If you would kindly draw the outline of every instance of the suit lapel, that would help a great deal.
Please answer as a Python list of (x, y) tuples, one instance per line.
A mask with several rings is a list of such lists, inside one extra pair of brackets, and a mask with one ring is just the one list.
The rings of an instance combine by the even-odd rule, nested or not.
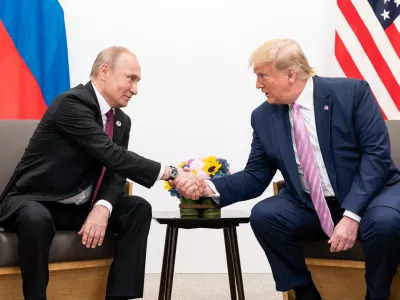
[(330, 96), (330, 92), (323, 87), (318, 77), (314, 77), (314, 110), (318, 139), (322, 155), (327, 171), (329, 178), (335, 193), (337, 195), (336, 173), (333, 160), (331, 149), (331, 127), (332, 103), (332, 99), (328, 96)]
[(277, 109), (274, 114), (274, 122), (275, 132), (278, 144), (286, 171), (289, 175), (292, 182), (296, 189), (296, 191), (301, 200), (301, 190), (299, 178), (297, 171), (297, 167), (294, 154), (293, 143), (291, 133), (291, 127), (289, 119), (289, 107), (286, 105), (282, 105), (281, 109)]
[(115, 109), (114, 121), (113, 128), (113, 141), (116, 143), (120, 142), (120, 135), (122, 131), (123, 126), (125, 125), (123, 122), (120, 110), (119, 109)]

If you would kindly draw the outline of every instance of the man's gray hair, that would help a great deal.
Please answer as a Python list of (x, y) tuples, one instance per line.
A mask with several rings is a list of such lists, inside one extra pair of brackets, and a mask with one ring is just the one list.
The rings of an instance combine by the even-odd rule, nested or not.
[(96, 78), (99, 74), (100, 67), (102, 64), (106, 64), (112, 69), (114, 69), (118, 61), (118, 60), (123, 53), (129, 53), (133, 55), (134, 54), (127, 49), (127, 48), (119, 46), (112, 46), (101, 51), (96, 58), (93, 64), (92, 69), (90, 74), (90, 78), (92, 79)]

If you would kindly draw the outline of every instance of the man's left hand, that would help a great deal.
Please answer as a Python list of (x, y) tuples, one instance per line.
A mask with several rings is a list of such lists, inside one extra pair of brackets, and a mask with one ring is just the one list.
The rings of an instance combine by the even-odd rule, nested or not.
[(99, 204), (98, 206), (95, 206), (89, 214), (84, 224), (78, 234), (82, 235), (82, 244), (89, 248), (91, 247), (94, 248), (97, 246), (101, 246), (103, 242), (108, 222), (109, 212), (108, 208)]
[(356, 241), (358, 233), (359, 227), (359, 222), (351, 218), (344, 216), (336, 226), (332, 236), (328, 243), (331, 244), (330, 251), (335, 252), (345, 251), (353, 247)]

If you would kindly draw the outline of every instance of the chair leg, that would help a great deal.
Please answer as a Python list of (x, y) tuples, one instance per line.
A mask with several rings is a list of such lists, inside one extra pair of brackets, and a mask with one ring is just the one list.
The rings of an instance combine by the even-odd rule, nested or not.
[(243, 286), (242, 275), (238, 245), (236, 226), (234, 227), (229, 228), (231, 240), (231, 244), (233, 257), (233, 262), (235, 273), (237, 287), (238, 295), (239, 300), (243, 300), (245, 299)]
[(283, 297), (283, 300), (295, 300), (296, 298), (294, 291), (295, 290), (289, 290), (289, 291), (282, 293)]
[(288, 294), (289, 293), (286, 292), (282, 293), (283, 299), (284, 300), (289, 300), (288, 295)]
[(160, 283), (158, 300), (165, 300), (166, 283), (166, 279), (168, 272), (168, 260), (171, 244), (171, 229), (169, 225), (168, 224), (166, 231), (163, 260), (162, 267)]
[(223, 229), (224, 233), (224, 236), (226, 253), (228, 272), (230, 288), (231, 300), (237, 300), (236, 286), (235, 283), (235, 277), (233, 265), (233, 261), (231, 243), (231, 239), (228, 227)]
[(174, 271), (176, 252), (178, 233), (179, 228), (175, 226), (171, 226), (171, 235), (170, 248), (168, 260), (168, 266), (166, 282), (166, 287), (165, 300), (171, 300), (172, 288), (174, 273)]

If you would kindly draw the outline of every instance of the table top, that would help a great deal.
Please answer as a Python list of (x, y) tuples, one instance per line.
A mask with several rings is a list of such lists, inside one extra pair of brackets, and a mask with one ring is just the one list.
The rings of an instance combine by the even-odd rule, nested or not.
[(222, 228), (232, 226), (237, 226), (242, 223), (248, 223), (249, 221), (250, 213), (245, 211), (232, 211), (221, 209), (221, 217), (212, 217), (208, 218), (200, 217), (181, 217), (179, 210), (173, 211), (153, 211), (153, 217), (157, 222), (161, 224), (172, 225), (176, 226), (180, 228), (192, 229), (197, 228)]

